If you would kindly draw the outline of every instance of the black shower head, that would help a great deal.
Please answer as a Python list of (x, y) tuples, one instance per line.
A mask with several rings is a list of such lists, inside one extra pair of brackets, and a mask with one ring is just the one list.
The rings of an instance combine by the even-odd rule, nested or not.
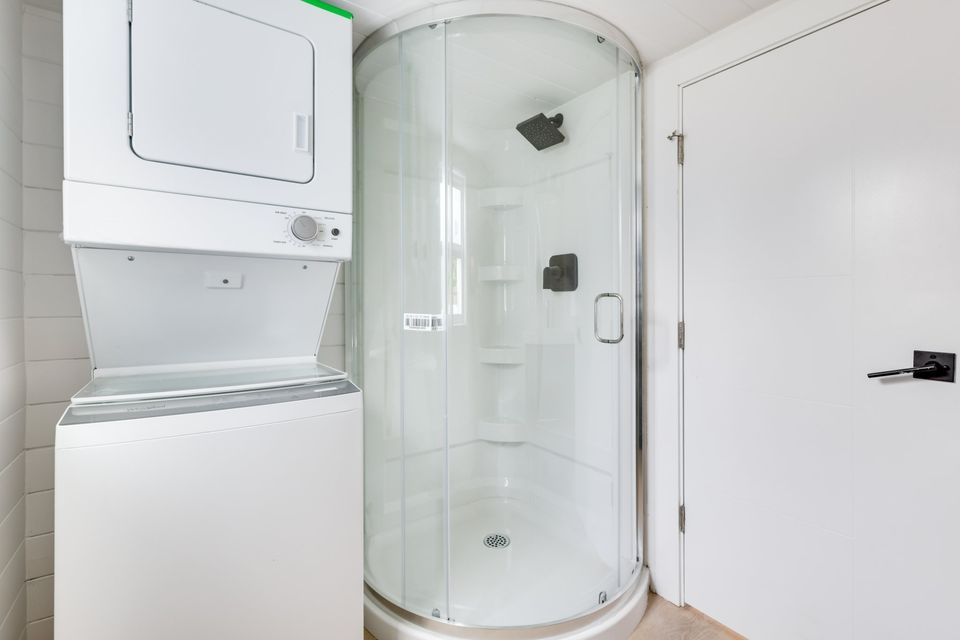
[(563, 122), (563, 115), (559, 113), (549, 119), (544, 113), (540, 113), (518, 124), (516, 128), (519, 133), (539, 151), (564, 141), (566, 137), (558, 130)]

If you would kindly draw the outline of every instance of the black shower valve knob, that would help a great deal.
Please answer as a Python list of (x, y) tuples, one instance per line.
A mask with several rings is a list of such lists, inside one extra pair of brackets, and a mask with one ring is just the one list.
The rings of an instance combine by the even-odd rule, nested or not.
[(578, 286), (578, 257), (574, 254), (561, 254), (552, 256), (549, 260), (549, 265), (543, 269), (543, 284), (542, 288), (557, 292), (575, 291)]

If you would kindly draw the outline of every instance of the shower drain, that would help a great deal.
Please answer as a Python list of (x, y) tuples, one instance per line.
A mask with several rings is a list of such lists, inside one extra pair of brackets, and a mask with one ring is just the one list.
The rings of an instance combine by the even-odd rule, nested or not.
[(511, 541), (509, 537), (501, 533), (491, 533), (484, 537), (483, 543), (486, 547), (496, 549), (508, 547)]

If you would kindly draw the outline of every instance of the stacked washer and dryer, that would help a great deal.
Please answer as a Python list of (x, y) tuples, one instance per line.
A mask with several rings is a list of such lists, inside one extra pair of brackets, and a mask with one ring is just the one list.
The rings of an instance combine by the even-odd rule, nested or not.
[(65, 0), (64, 5), (65, 162), (64, 239), (72, 247), (92, 365), (92, 381), (76, 394), (57, 428), (55, 631), (59, 640), (187, 640), (360, 637), (362, 626), (362, 396), (342, 372), (317, 362), (317, 352), (340, 266), (351, 254), (352, 218), (351, 26), (349, 14), (317, 0)]

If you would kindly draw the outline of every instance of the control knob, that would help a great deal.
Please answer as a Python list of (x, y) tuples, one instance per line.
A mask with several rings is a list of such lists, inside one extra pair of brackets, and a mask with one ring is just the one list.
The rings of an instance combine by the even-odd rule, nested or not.
[(309, 242), (315, 240), (319, 234), (321, 228), (313, 217), (306, 215), (300, 215), (292, 220), (290, 227), (291, 232), (299, 241)]

